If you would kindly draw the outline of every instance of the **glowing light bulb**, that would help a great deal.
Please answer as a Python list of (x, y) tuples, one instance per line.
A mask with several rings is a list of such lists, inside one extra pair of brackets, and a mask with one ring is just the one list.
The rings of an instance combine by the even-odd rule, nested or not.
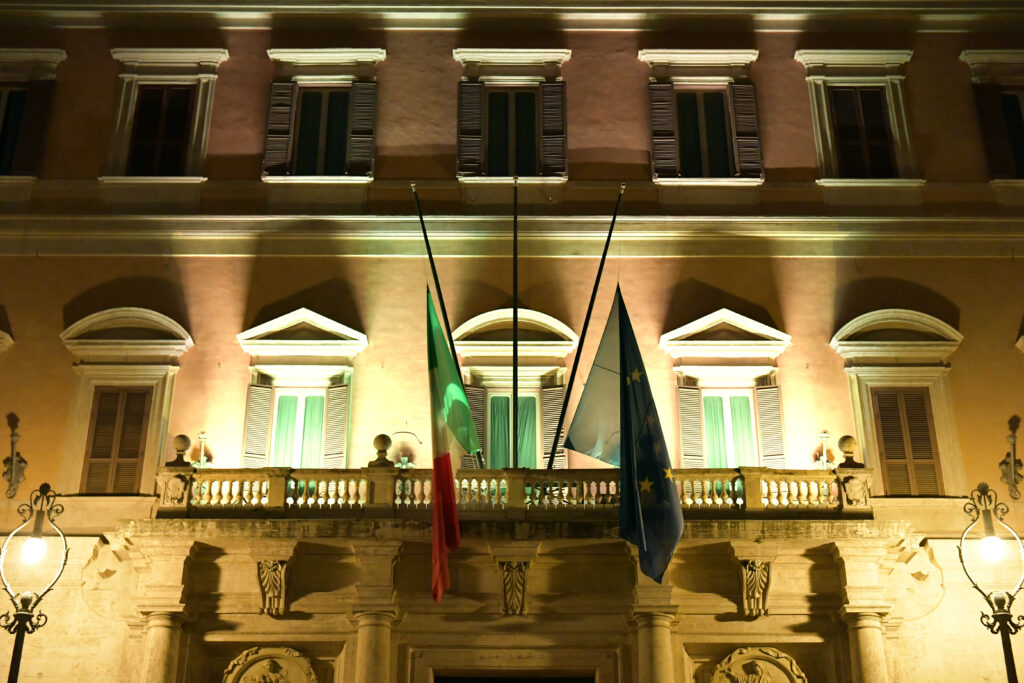
[(1004, 543), (998, 536), (990, 535), (982, 538), (980, 542), (980, 551), (983, 558), (987, 561), (993, 563), (997, 562), (1003, 557), (1004, 551)]
[(47, 549), (45, 541), (39, 537), (33, 536), (26, 539), (21, 548), (21, 555), (22, 561), (28, 564), (36, 564), (45, 556)]

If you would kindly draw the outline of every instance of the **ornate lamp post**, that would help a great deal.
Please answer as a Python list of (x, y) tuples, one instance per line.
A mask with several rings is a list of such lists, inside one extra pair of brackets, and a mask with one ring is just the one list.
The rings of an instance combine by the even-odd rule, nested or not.
[[(0, 549), (0, 578), (14, 608), (14, 613), (7, 612), (0, 616), (0, 627), (15, 635), (15, 639), (7, 683), (15, 683), (18, 679), (25, 634), (34, 632), (46, 623), (47, 617), (36, 609), (44, 596), (51, 590), (61, 575), (67, 563), (68, 555), (68, 546), (65, 536), (54, 521), (63, 511), (63, 505), (56, 503), (56, 494), (46, 482), (32, 492), (28, 503), (21, 504), (17, 509), (24, 522), (8, 535)], [(37, 564), (47, 552), (47, 544), (41, 535), (44, 518), (48, 522), (62, 543), (62, 553), (56, 573), (47, 586), (38, 594), (31, 591), (15, 592), (6, 575), (8, 549), (13, 538), (31, 523), (31, 534), (21, 545), (21, 561), (27, 564)]]
[(980, 586), (968, 566), (964, 551), (964, 542), (971, 531), (980, 523), (983, 535), (979, 545), (980, 553), (985, 561), (994, 564), (1001, 560), (1009, 543), (1000, 537), (996, 529), (997, 524), (1011, 536), (1024, 566), (1024, 545), (1015, 531), (1002, 521), (1009, 507), (997, 501), (997, 494), (983, 481), (970, 495), (970, 500), (964, 505), (964, 511), (971, 517), (971, 522), (963, 532), (958, 547), (960, 562), (971, 584), (985, 599), (993, 614), (982, 613), (981, 621), (991, 632), (1000, 634), (1008, 683), (1018, 683), (1010, 636), (1018, 632), (1024, 624), (1024, 615), (1013, 616), (1010, 611), (1014, 600), (1024, 584), (1024, 568), (1012, 589), (987, 591)]

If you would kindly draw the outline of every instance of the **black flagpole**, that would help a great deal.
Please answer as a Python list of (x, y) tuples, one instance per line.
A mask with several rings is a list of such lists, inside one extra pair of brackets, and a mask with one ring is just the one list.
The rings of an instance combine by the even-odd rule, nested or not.
[(589, 327), (592, 312), (616, 221), (626, 185), (622, 182), (606, 240), (596, 276), (594, 285), (585, 317), (568, 382), (555, 432), (551, 449), (547, 464), (548, 471), (553, 468), (554, 457), (558, 449), (559, 435), (561, 434), (567, 409), (567, 405), (571, 394), (581, 355), (586, 334)]
[(519, 423), (518, 416), (518, 307), (519, 303), (518, 294), (518, 178), (514, 177), (513, 249), (513, 357), (512, 426), (512, 468), (518, 468), (518, 427)]
[(452, 334), (441, 288), (428, 236), (418, 195), (415, 182), (410, 183), (412, 192), (414, 196), (426, 249), (435, 287), (437, 294), (442, 317), (450, 347), (450, 351), (461, 383), (462, 380), (461, 371)]

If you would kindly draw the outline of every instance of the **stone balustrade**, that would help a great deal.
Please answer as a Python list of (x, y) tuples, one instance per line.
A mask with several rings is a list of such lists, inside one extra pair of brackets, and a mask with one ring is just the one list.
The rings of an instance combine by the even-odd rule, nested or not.
[[(260, 516), (319, 515), (396, 516), (430, 510), (432, 500), (431, 470), (404, 470), (378, 467), (348, 470), (271, 468), (225, 470), (164, 467), (158, 472), (159, 516), (242, 516), (258, 512)], [(811, 470), (785, 470), (746, 467), (734, 469), (673, 469), (673, 478), (685, 513), (701, 517), (871, 516), (870, 484), (872, 475), (869, 469)], [(617, 516), (619, 475), (618, 469), (529, 470), (525, 469), (483, 470), (458, 470), (455, 479), (456, 498), (460, 514), (466, 519), (533, 520), (613, 519)]]

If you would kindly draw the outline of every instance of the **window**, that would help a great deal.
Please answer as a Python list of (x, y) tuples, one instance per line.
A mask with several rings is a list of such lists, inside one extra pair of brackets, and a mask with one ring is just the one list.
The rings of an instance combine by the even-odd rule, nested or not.
[(990, 177), (995, 180), (1024, 179), (1024, 121), (1022, 115), (1024, 101), (1024, 50), (966, 50), (961, 53), (960, 59), (968, 64), (971, 70), (981, 128)]
[(566, 141), (565, 87), (560, 78), (560, 66), (572, 53), (567, 50), (491, 50), (455, 49), (452, 55), (464, 65), (464, 77), (459, 86), (458, 107), (457, 174), (463, 180), (475, 177), (506, 178), (513, 176), (532, 177), (553, 177), (562, 181), (567, 174)]
[(46, 125), (48, 120), (56, 68), (66, 57), (64, 50), (0, 48), (0, 176), (36, 176), (40, 165)]
[(86, 458), (81, 488), (82, 493), (132, 494), (138, 493), (152, 391), (144, 387), (131, 388), (101, 387), (95, 391)]
[(924, 313), (902, 309), (881, 309), (860, 315), (842, 326), (832, 338), (831, 345), (844, 360), (849, 378), (857, 438), (866, 464), (874, 470), (874, 488), (890, 495), (952, 495), (966, 488), (949, 378), (949, 359), (959, 346), (963, 336), (945, 322)]
[(755, 439), (755, 427), (752, 391), (740, 389), (727, 390), (717, 389), (707, 389), (702, 392), (703, 430), (705, 449), (705, 463), (707, 467), (718, 468), (733, 468), (741, 466), (758, 466), (758, 454)]
[(224, 49), (126, 49), (114, 48), (110, 55), (123, 64), (117, 113), (108, 156), (105, 177), (133, 176), (201, 178), (206, 151), (217, 67), (229, 56)]
[[(511, 458), (513, 421), (511, 392), (488, 393), (488, 413), (486, 418), (487, 446), (485, 451), (488, 455), (487, 466), (494, 469), (513, 467)], [(536, 468), (538, 460), (538, 426), (537, 395), (520, 395), (518, 401), (518, 416), (519, 422), (517, 467)]]
[(244, 445), (241, 461), (242, 467), (343, 468), (347, 466), (350, 389), (353, 359), (368, 343), (365, 335), (305, 308), (301, 308), (240, 333), (237, 338), (242, 347), (253, 359), (245, 416)]
[(942, 491), (929, 393), (927, 388), (874, 388), (871, 393), (875, 425), (879, 436), (879, 455), (887, 495), (941, 495)]
[(828, 87), (839, 176), (845, 178), (894, 178), (895, 168), (884, 100), (885, 96), (883, 89), (870, 87)]
[(132, 130), (132, 139), (126, 175), (138, 176), (177, 176), (185, 174), (195, 91), (193, 86), (176, 86), (147, 85), (139, 87)]
[(372, 179), (374, 168), (377, 91), (374, 76), (376, 63), (386, 58), (384, 50), (339, 48), (319, 50), (268, 50), (268, 56), (278, 64), (278, 79), (271, 86), (263, 166), (265, 182), (278, 182), (316, 178), (347, 182), (367, 182)]
[(822, 177), (818, 184), (854, 184), (872, 181), (890, 185), (920, 184), (916, 162), (911, 143), (905, 103), (903, 68), (913, 55), (912, 51), (886, 50), (798, 50), (793, 57), (806, 66), (819, 166)]
[(1024, 114), (1024, 91), (1002, 91), (1000, 95), (1000, 103), (1007, 133), (1007, 148), (1013, 163), (1014, 178), (1024, 179)]

